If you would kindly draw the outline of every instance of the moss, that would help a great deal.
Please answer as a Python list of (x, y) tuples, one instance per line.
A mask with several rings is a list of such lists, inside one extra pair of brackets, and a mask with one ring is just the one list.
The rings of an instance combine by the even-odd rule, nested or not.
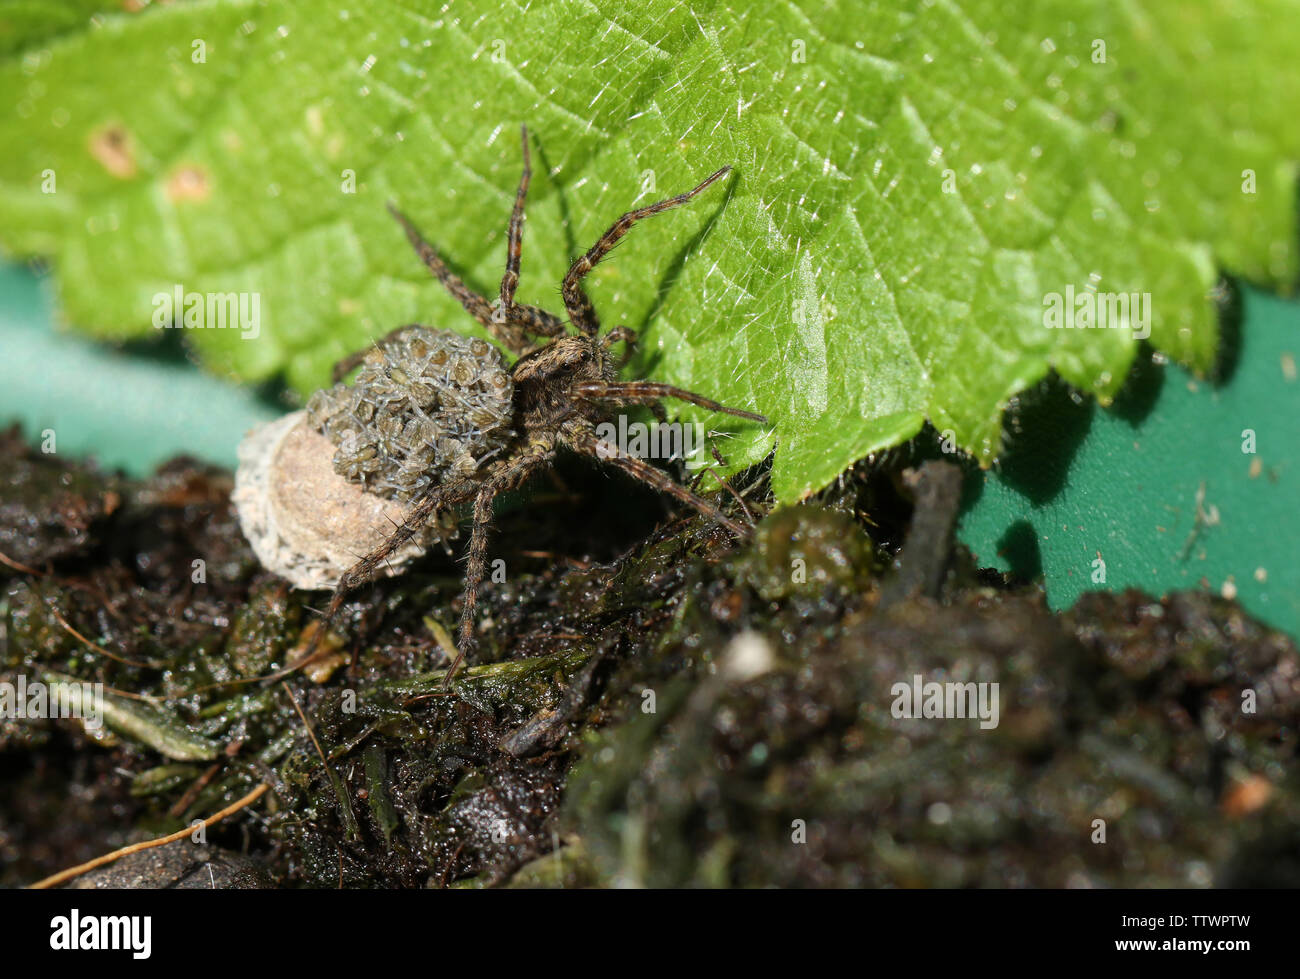
[(736, 579), (752, 588), (764, 600), (775, 601), (801, 596), (818, 598), (828, 589), (848, 592), (865, 589), (883, 568), (871, 559), (874, 551), (872, 543), (861, 527), (849, 514), (833, 509), (805, 505), (779, 510), (763, 519), (757, 526), (752, 546), (733, 563)]
[(293, 637), (298, 634), (302, 617), (301, 605), (295, 600), (289, 599), (289, 587), (281, 582), (261, 581), (250, 592), (248, 602), (236, 612), (224, 649), (224, 654), (239, 677), (256, 677), (269, 672), (273, 666), (283, 665), (286, 651)]

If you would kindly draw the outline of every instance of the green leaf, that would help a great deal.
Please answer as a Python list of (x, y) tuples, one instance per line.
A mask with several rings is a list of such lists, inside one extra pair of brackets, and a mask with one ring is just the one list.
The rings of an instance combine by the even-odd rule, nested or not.
[(32, 48), (49, 41), (64, 33), (82, 30), (90, 18), (102, 12), (119, 11), (122, 5), (111, 0), (62, 0), (57, 4), (36, 0), (0, 0), (0, 56), (6, 56)]
[(257, 292), (262, 326), (255, 341), (234, 330), (187, 330), (188, 339), (211, 369), (250, 382), (282, 374), (303, 394), (322, 384), (332, 361), (407, 321), (477, 329), (421, 268), (382, 205), (395, 198), (469, 282), (492, 296), (503, 266), (505, 221), (519, 172), (518, 123), (533, 130), (536, 162), (519, 299), (553, 308), (566, 263), (629, 206), (686, 189), (724, 162), (735, 175), (685, 209), (647, 220), (589, 280), (606, 324), (626, 323), (643, 333), (634, 370), (772, 417), (774, 432), (741, 425), (723, 449), (733, 466), (757, 460), (777, 444), (773, 486), (785, 502), (823, 486), (856, 459), (914, 435), (927, 418), (987, 464), (1001, 449), (1003, 407), (1050, 370), (1106, 402), (1122, 384), (1137, 347), (1130, 330), (1046, 330), (1043, 297), (1068, 288), (1151, 294), (1151, 343), (1201, 373), (1213, 367), (1217, 330), (1214, 291), (1220, 269), (1267, 286), (1296, 279), (1295, 193), (1300, 131), (1289, 95), (1300, 89), (1300, 6), (1293, 0), (991, 3), (644, 4), (635, 13), (616, 3), (229, 2), (178, 4), (95, 18), (85, 30), (12, 28), (12, 8), (0, 6), (0, 31), (31, 42), (1, 62), (0, 243), (13, 254), (53, 256), (66, 318), (108, 340), (151, 335), (154, 296), (180, 283), (188, 292)]

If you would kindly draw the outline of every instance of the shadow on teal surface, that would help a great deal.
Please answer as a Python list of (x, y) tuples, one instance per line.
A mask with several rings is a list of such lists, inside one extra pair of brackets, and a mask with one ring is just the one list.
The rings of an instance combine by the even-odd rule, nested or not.
[(1145, 347), (1122, 394), (1108, 410), (1074, 394), (1058, 381), (1048, 382), (1022, 400), (1022, 406), (1009, 420), (1009, 448), (992, 472), (974, 475), (966, 495), (959, 536), (983, 563), (1030, 581), (1042, 576), (1051, 607), (1069, 607), (1086, 590), (1136, 587), (1156, 595), (1175, 589), (1203, 588), (1238, 598), (1253, 615), (1294, 635), (1300, 634), (1300, 506), (1300, 304), (1246, 288), (1228, 309), (1217, 383), (1198, 381), (1180, 367), (1162, 365)]

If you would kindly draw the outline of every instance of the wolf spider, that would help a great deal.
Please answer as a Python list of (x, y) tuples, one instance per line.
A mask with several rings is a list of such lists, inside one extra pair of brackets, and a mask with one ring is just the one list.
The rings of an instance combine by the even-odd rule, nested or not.
[[(600, 323), (581, 281), (637, 221), (688, 202), (727, 174), (731, 167), (722, 167), (690, 191), (623, 214), (569, 269), (560, 287), (568, 321), (537, 307), (514, 302), (519, 276), (525, 198), (531, 176), (527, 127), (522, 128), (523, 169), (508, 227), (508, 253), (498, 302), (490, 303), (455, 275), (413, 225), (391, 202), (389, 208), (427, 268), (476, 320), (517, 357), (510, 371), (513, 382), (512, 440), (505, 452), (468, 475), (446, 480), (425, 493), (387, 539), (340, 577), (312, 646), (339, 611), (348, 592), (371, 579), (383, 561), (443, 510), (472, 500), (472, 522), (457, 654), (443, 681), (448, 684), (471, 647), (478, 590), (483, 579), (494, 498), (549, 464), (561, 446), (613, 465), (634, 478), (690, 506), (739, 537), (748, 531), (709, 502), (638, 458), (597, 437), (596, 426), (614, 406), (647, 405), (661, 420), (666, 416), (660, 399), (671, 398), (765, 424), (763, 415), (722, 405), (706, 397), (666, 384), (644, 381), (618, 381), (618, 371), (627, 358), (615, 363), (610, 351), (615, 342), (634, 343), (635, 331), (620, 325), (599, 337)], [(364, 360), (365, 350), (335, 365), (335, 382)], [(412, 327), (404, 326), (386, 335), (381, 345)], [(578, 335), (565, 331), (571, 323)]]

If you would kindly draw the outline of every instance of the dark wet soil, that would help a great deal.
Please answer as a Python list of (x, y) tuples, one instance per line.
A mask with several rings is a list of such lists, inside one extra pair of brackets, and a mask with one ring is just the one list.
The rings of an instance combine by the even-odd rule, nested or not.
[[(942, 462), (907, 470), (898, 457), (858, 468), (807, 504), (768, 513), (762, 468), (734, 481), (760, 521), (746, 543), (576, 460), (501, 507), (490, 555), (505, 562), (505, 580), (486, 588), (476, 664), (444, 692), (445, 642), (460, 610), (460, 566), (453, 555), (431, 555), (409, 574), (357, 591), (325, 644), (328, 655), (306, 669), (276, 676), (308, 642), (325, 594), (295, 591), (258, 567), (229, 505), (230, 473), (178, 460), (142, 482), (34, 451), (14, 431), (0, 436), (0, 682), (102, 682), (107, 730), (91, 736), (77, 719), (0, 718), (0, 886), (22, 885), (124, 844), (173, 831), (219, 810), (264, 782), (272, 787), (253, 807), (208, 830), (206, 844), (176, 843), (95, 872), (82, 886), (889, 886), (1300, 886), (1300, 659), (1293, 643), (1217, 596), (1089, 595), (1062, 616), (1049, 612), (1038, 589), (978, 568), (950, 540), (961, 474)], [(997, 684), (997, 725), (971, 718), (899, 717), (900, 688), (923, 683)], [(743, 520), (739, 504), (722, 494), (718, 501)]]

